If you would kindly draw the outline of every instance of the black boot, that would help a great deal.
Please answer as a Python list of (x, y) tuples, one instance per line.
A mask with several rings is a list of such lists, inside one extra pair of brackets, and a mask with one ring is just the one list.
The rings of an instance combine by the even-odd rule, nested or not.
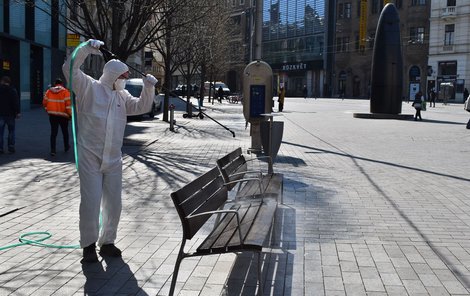
[(81, 261), (82, 264), (87, 263), (94, 263), (98, 262), (98, 258), (96, 252), (96, 247), (95, 243), (92, 244), (84, 248), (83, 249), (83, 257)]
[(121, 257), (121, 250), (117, 248), (114, 244), (104, 244), (106, 245), (102, 245), (99, 252), (100, 256), (105, 257)]

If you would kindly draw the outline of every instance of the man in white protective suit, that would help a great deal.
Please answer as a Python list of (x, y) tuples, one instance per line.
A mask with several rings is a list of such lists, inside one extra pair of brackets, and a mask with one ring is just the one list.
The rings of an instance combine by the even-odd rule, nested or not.
[[(121, 257), (121, 250), (114, 245), (122, 206), (121, 196), (122, 182), (122, 158), (121, 151), (126, 123), (128, 115), (134, 115), (143, 113), (151, 108), (155, 91), (156, 78), (148, 73), (143, 79), (144, 87), (139, 98), (133, 96), (124, 88), (129, 75), (128, 66), (119, 60), (114, 59), (107, 62), (104, 67), (102, 76), (97, 81), (84, 73), (79, 69), (89, 54), (101, 55), (99, 49), (104, 43), (98, 40), (89, 40), (86, 45), (79, 48), (75, 56), (71, 79), (70, 76), (70, 56), (63, 66), (63, 72), (68, 81), (72, 83), (72, 89), (76, 96), (78, 168), (81, 199), (79, 213), (80, 245), (83, 249), (83, 256), (82, 263), (89, 263), (98, 262), (96, 251), (96, 242), (100, 248), (99, 254), (103, 257)], [(102, 208), (102, 228), (99, 234), (100, 203)]]

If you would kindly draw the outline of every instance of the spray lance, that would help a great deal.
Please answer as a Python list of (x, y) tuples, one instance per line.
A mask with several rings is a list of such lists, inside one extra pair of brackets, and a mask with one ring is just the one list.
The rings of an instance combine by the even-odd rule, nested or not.
[[(105, 61), (109, 61), (111, 59), (118, 59), (120, 60), (118, 56), (110, 51), (104, 46), (100, 46), (99, 50), (100, 50), (104, 57)], [(235, 138), (235, 133), (231, 130), (210, 116), (205, 113), (201, 111), (199, 112), (201, 113), (230, 132)], [(145, 77), (147, 75), (126, 62), (121, 60), (121, 62), (125, 64), (130, 68), (141, 75)], [(186, 101), (178, 96), (178, 98), (186, 103)], [(197, 108), (192, 105), (192, 103), (190, 103), (192, 108), (196, 109)]]

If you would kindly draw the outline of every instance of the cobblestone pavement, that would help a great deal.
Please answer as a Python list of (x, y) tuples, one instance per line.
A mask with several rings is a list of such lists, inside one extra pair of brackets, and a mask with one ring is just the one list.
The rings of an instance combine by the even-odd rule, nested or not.
[[(284, 136), (274, 169), (284, 174), (284, 204), (279, 206), (270, 246), (263, 255), (263, 283), (265, 295), (470, 295), (470, 260), (469, 171), (470, 134), (465, 125), (470, 115), (458, 104), (444, 106), (440, 104), (423, 112), (423, 121), (353, 119), (353, 112), (369, 112), (368, 101), (356, 100), (286, 98), (284, 115), (275, 119), (285, 121)], [(209, 119), (184, 119), (178, 112), (176, 132), (170, 132), (167, 124), (158, 119), (129, 122), (124, 148), (124, 175), (123, 212), (116, 244), (124, 251), (122, 260), (102, 260), (99, 264), (81, 266), (81, 250), (20, 246), (0, 251), (0, 295), (167, 295), (181, 237), (180, 222), (169, 195), (173, 191), (214, 166), (217, 158), (240, 146), (246, 151), (251, 142), (240, 105), (225, 102), (207, 106), (206, 113), (235, 131), (236, 137)], [(17, 123), (17, 154), (0, 156), (0, 247), (16, 243), (21, 234), (36, 231), (48, 231), (53, 235), (45, 243), (75, 246), (78, 242), (78, 178), (71, 153), (59, 152), (53, 159), (48, 152), (49, 123), (43, 110), (26, 111)], [(177, 292), (181, 295), (252, 295), (256, 292), (256, 263), (249, 254), (225, 254), (184, 259), (178, 279)], [(411, 105), (403, 102), (403, 113), (414, 113)], [(204, 235), (197, 235), (193, 245), (197, 245)]]

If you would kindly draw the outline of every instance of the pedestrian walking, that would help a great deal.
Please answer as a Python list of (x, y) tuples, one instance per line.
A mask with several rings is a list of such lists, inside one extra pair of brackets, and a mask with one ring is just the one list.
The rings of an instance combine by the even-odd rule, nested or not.
[(224, 94), (222, 86), (219, 86), (218, 91), (218, 100), (221, 104)]
[[(68, 81), (72, 83), (72, 91), (76, 94), (77, 102), (77, 123), (78, 135), (77, 142), (81, 200), (79, 212), (80, 245), (83, 249), (82, 263), (88, 263), (97, 262), (96, 243), (100, 246), (100, 256), (121, 257), (121, 250), (114, 245), (122, 207), (121, 193), (122, 187), (122, 160), (121, 151), (126, 123), (126, 116), (140, 114), (151, 108), (155, 91), (156, 78), (148, 73), (143, 79), (144, 85), (140, 97), (134, 97), (124, 89), (129, 75), (129, 70), (127, 65), (116, 59), (109, 60), (104, 66), (102, 76), (97, 80), (83, 73), (80, 68), (89, 54), (101, 55), (99, 48), (105, 43), (97, 40), (89, 40), (85, 46), (81, 46), (77, 51), (72, 69), (70, 69), (71, 55), (63, 66), (63, 72)], [(100, 205), (102, 205), (102, 228), (100, 233)], [(72, 70), (72, 77), (68, 76)]]
[(9, 76), (3, 76), (0, 80), (0, 154), (4, 154), (4, 146), (3, 142), (5, 125), (7, 126), (8, 132), (7, 144), (8, 146), (8, 152), (15, 153), (15, 120), (21, 117), (20, 108), (20, 99), (17, 92), (15, 88), (11, 86), (11, 80)]
[(464, 99), (464, 103), (466, 101), (469, 95), (469, 92), (467, 88), (465, 88), (463, 93)]
[(418, 91), (415, 96), (414, 101), (412, 104), (416, 111), (416, 113), (414, 117), (414, 120), (417, 121), (419, 117), (420, 122), (422, 120), (421, 113), (422, 108), (424, 103), (424, 99), (421, 91)]
[(304, 85), (303, 88), (302, 92), (303, 94), (304, 99), (306, 99), (308, 95), (308, 90), (306, 85)]
[(62, 133), (65, 152), (69, 151), (70, 147), (69, 139), (68, 124), (72, 113), (71, 107), (70, 92), (65, 88), (61, 79), (56, 79), (54, 86), (49, 88), (46, 92), (43, 99), (43, 106), (48, 114), (51, 128), (50, 143), (50, 152), (51, 156), (56, 156), (56, 140), (58, 133), (59, 125)]

